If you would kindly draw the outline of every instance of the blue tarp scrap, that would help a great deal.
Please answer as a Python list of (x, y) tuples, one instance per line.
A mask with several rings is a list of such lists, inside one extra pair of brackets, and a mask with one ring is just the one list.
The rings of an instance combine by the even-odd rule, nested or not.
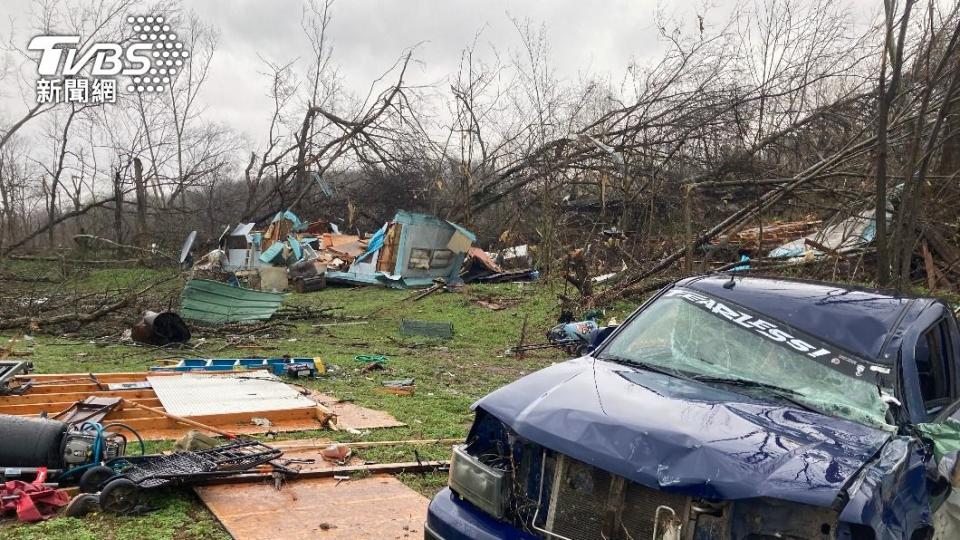
[(356, 261), (362, 261), (368, 256), (382, 248), (385, 241), (386, 232), (390, 224), (391, 223), (387, 223), (371, 236), (368, 242), (366, 251), (357, 258)]

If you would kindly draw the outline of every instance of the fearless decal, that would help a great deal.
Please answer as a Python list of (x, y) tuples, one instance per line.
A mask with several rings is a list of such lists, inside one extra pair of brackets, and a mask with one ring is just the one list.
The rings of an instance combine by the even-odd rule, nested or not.
[(797, 337), (775, 324), (753, 315), (730, 307), (707, 296), (684, 289), (674, 289), (665, 293), (664, 297), (673, 297), (680, 298), (707, 311), (753, 332), (771, 341), (794, 350), (853, 377), (861, 377), (868, 371), (883, 375), (891, 373), (889, 368), (876, 365), (867, 365), (844, 355)]

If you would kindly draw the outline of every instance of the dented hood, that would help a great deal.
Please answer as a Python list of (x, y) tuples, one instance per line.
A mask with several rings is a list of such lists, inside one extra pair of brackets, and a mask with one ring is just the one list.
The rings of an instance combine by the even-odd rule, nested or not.
[(545, 447), (652, 488), (723, 500), (768, 497), (825, 507), (831, 505), (851, 477), (883, 446), (890, 434), (860, 424), (752, 398), (730, 390), (586, 357), (540, 370), (486, 396), (475, 404), (512, 428), (519, 435)]

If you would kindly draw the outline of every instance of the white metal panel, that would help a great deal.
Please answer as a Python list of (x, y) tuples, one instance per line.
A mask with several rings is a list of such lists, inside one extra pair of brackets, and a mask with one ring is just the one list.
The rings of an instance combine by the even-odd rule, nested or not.
[(147, 378), (161, 403), (167, 412), (179, 416), (194, 416), (294, 409), (313, 407), (317, 404), (294, 389), (262, 371), (239, 376), (185, 374), (178, 376), (160, 376)]

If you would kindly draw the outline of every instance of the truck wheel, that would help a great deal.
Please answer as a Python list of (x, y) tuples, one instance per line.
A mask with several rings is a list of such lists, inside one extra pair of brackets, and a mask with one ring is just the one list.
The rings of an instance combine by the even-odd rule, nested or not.
[(96, 466), (88, 469), (81, 475), (78, 485), (80, 493), (96, 493), (100, 491), (100, 487), (110, 478), (117, 474), (110, 467), (104, 466)]
[(105, 512), (121, 515), (129, 513), (139, 504), (140, 494), (140, 489), (135, 483), (128, 479), (124, 478), (118, 478), (108, 482), (101, 491), (99, 497), (101, 509)]

